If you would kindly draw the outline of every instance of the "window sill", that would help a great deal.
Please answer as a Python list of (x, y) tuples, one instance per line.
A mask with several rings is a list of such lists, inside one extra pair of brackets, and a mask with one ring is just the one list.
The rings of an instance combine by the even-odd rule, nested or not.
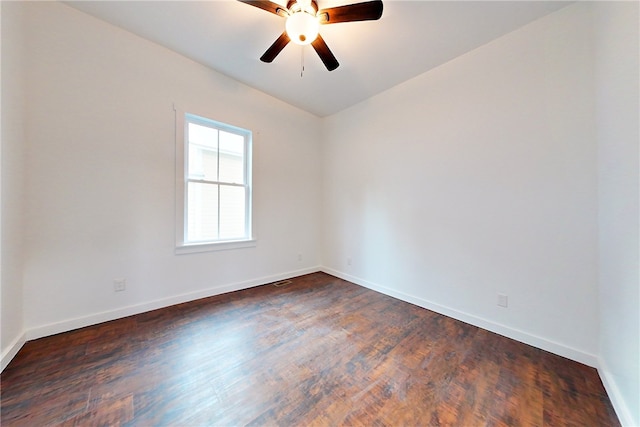
[(253, 247), (257, 246), (257, 239), (249, 239), (251, 240), (231, 241), (208, 243), (187, 244), (175, 247), (175, 254), (178, 255), (194, 253), (209, 252), (215, 251), (230, 250)]

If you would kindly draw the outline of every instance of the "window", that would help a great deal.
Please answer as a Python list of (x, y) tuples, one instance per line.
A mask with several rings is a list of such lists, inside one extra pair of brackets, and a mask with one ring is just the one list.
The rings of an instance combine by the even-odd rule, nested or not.
[(240, 247), (253, 243), (251, 222), (251, 132), (249, 131), (191, 114), (177, 111), (177, 179), (178, 221), (177, 244), (178, 252), (189, 252)]

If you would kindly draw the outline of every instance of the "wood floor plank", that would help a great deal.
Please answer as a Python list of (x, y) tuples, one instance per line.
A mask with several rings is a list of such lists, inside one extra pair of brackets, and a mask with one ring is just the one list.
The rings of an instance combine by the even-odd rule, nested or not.
[(152, 425), (253, 426), (565, 426), (620, 426), (595, 369), (583, 365), (321, 273), (294, 278), (289, 285), (278, 287), (267, 285), (169, 307), (26, 343), (0, 377), (0, 421), (3, 426), (60, 425), (90, 425), (148, 426)]

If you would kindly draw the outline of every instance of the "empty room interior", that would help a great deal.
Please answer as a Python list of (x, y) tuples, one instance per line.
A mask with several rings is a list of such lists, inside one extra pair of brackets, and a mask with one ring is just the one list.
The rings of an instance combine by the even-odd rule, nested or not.
[[(1, 425), (609, 425), (640, 426), (640, 240), (639, 3), (635, 1), (367, 1), (356, 7), (344, 0), (119, 2), (1, 1)], [(301, 16), (317, 25), (311, 37), (288, 25)]]

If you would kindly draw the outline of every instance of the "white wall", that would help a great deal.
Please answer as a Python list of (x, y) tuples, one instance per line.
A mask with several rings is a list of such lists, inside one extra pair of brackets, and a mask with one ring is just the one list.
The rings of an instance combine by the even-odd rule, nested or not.
[[(319, 259), (317, 247), (319, 224), (319, 119), (250, 88), (168, 50), (59, 3), (40, 2), (27, 4), (27, 60), (26, 64), (28, 128), (25, 222), (24, 311), (28, 339), (144, 310), (317, 270)], [(256, 248), (183, 255), (174, 255), (175, 224), (174, 169), (174, 103), (187, 111), (254, 131), (254, 222), (258, 240)], [(113, 291), (114, 278), (127, 278), (127, 290), (118, 294)]]
[(620, 417), (626, 425), (640, 425), (640, 330), (639, 223), (640, 219), (639, 202), (640, 189), (639, 182), (639, 130), (640, 92), (638, 83), (640, 74), (638, 60), (640, 51), (638, 22), (640, 22), (638, 2), (608, 2), (596, 4), (594, 11), (595, 22), (597, 127), (599, 168), (599, 232), (600, 374)]
[(4, 368), (24, 342), (22, 269), (23, 265), (22, 239), (23, 229), (22, 215), (24, 130), (24, 84), (22, 68), (23, 58), (23, 46), (22, 5), (18, 2), (0, 2), (2, 51), (1, 64), (1, 191), (1, 229), (0, 302), (0, 347), (1, 355), (0, 370)]
[[(596, 152), (590, 5), (576, 4), (535, 22), (325, 120), (324, 183), (324, 264), (328, 271), (364, 285), (571, 358), (595, 366), (598, 347)], [(497, 307), (497, 293), (507, 293), (509, 308)]]

